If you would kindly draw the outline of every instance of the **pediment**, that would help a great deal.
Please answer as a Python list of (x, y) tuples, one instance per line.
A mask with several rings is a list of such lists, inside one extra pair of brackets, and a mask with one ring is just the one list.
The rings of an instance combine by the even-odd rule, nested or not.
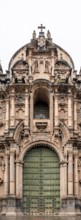
[(13, 69), (14, 70), (15, 70), (22, 69), (20, 70), (25, 69), (29, 69), (29, 66), (27, 62), (25, 61), (21, 61), (23, 60), (19, 61), (18, 61), (14, 64)]
[(56, 65), (55, 63), (55, 68), (62, 69), (66, 69), (71, 68), (67, 61), (63, 60), (57, 60)]

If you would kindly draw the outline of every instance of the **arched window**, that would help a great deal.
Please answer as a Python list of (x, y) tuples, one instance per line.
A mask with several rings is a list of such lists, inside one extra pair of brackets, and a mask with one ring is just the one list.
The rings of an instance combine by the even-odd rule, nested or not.
[(36, 93), (35, 91), (34, 100), (34, 118), (37, 119), (44, 119), (49, 118), (49, 98), (47, 92), (47, 90), (45, 89), (39, 88), (41, 89), (37, 89)]

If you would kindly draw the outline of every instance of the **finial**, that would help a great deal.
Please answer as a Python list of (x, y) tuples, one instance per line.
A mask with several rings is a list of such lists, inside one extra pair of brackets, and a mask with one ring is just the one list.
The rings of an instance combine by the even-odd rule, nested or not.
[(51, 39), (51, 34), (49, 30), (47, 32), (47, 38), (50, 39)]
[(32, 36), (33, 39), (36, 39), (36, 31), (34, 29)]

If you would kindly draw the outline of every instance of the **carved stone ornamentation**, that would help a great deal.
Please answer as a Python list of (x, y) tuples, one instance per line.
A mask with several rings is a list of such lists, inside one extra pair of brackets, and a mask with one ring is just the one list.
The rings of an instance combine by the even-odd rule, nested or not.
[(69, 54), (63, 49), (52, 41), (50, 30), (45, 34), (45, 27), (41, 24), (38, 28), (39, 30), (38, 37), (35, 30), (33, 32), (32, 38), (29, 43), (20, 48), (12, 57), (9, 63), (9, 67), (7, 72), (4, 75), (0, 65), (0, 214), (19, 216), (20, 215), (45, 216), (49, 215), (53, 216), (58, 215), (81, 215), (81, 138), (81, 70), (77, 75), (73, 61)]

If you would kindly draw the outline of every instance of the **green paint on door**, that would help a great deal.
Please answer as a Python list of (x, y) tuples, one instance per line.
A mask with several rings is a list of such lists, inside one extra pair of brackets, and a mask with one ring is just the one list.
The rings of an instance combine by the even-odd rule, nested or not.
[(41, 215), (52, 214), (56, 212), (59, 212), (60, 206), (60, 174), (59, 163), (59, 159), (55, 151), (54, 151), (48, 147), (43, 146), (40, 146), (33, 148), (29, 151), (28, 151), (24, 157), (23, 174), (23, 209), (24, 213), (29, 214), (37, 214)]

